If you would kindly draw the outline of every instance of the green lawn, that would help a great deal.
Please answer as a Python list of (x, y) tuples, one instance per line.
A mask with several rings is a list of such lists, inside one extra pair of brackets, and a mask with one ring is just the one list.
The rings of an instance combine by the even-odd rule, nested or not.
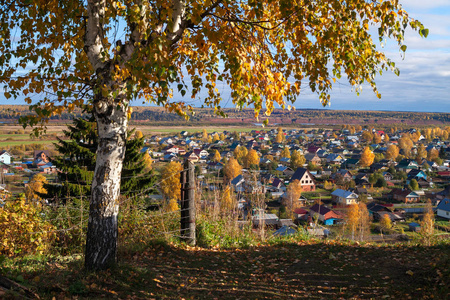
[(28, 145), (33, 144), (49, 145), (54, 143), (55, 141), (56, 143), (56, 139), (54, 140), (31, 140), (15, 141), (17, 140), (9, 141), (0, 141), (0, 148), (4, 148), (6, 146)]

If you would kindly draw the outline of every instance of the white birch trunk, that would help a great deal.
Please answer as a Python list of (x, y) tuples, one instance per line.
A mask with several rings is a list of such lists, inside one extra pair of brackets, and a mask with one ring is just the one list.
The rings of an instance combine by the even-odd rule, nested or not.
[(94, 177), (92, 185), (92, 191), (90, 204), (88, 228), (86, 243), (85, 262), (85, 268), (94, 270), (107, 268), (116, 262), (116, 258), (118, 235), (118, 218), (121, 174), (125, 150), (127, 122), (127, 114), (125, 105), (95, 105), (95, 115), (97, 120), (99, 139)]
[[(111, 95), (104, 97), (99, 88), (103, 86), (112, 87), (120, 91), (124, 86), (111, 81), (111, 65), (106, 61), (102, 54), (104, 48), (102, 42), (104, 35), (102, 25), (106, 4), (106, 0), (88, 0), (87, 11), (88, 15), (86, 29), (84, 50), (97, 75), (97, 92), (94, 96), (94, 112), (97, 122), (99, 139), (96, 160), (96, 164), (92, 186), (85, 254), (85, 268), (91, 270), (105, 269), (114, 264), (116, 260), (118, 233), (118, 221), (120, 186), (120, 182), (124, 156), (127, 126), (127, 103), (126, 99), (113, 99)], [(123, 98), (123, 93), (113, 93), (119, 96)]]

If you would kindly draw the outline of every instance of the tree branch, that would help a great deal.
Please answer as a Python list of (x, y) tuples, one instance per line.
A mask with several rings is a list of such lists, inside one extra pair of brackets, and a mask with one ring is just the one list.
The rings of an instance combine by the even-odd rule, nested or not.
[(84, 50), (87, 55), (90, 62), (93, 67), (96, 71), (104, 66), (105, 64), (102, 53), (104, 49), (102, 42), (104, 37), (102, 27), (102, 19), (104, 15), (106, 2), (103, 0), (88, 0), (88, 6), (87, 10), (88, 16), (85, 35), (85, 43)]

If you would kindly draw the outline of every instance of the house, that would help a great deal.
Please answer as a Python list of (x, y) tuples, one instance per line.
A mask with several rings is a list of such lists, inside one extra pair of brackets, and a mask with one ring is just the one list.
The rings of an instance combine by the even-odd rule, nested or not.
[(321, 160), (319, 156), (315, 153), (308, 153), (304, 155), (304, 156), (307, 162), (309, 163), (309, 162), (315, 165), (319, 165), (321, 164)]
[(278, 218), (275, 214), (268, 214), (263, 211), (260, 211), (255, 213), (256, 214), (252, 216), (253, 226), (256, 227), (261, 227), (264, 225), (270, 227), (275, 228), (279, 225)]
[(282, 200), (287, 202), (288, 203), (290, 202), (293, 209), (304, 207), (307, 205), (308, 199), (303, 196), (301, 196), (297, 199), (293, 199), (289, 198), (289, 196), (287, 192), (286, 192), (281, 195)]
[(359, 159), (355, 158), (345, 160), (341, 165), (341, 168), (344, 169), (353, 169), (357, 167), (359, 163)]
[(344, 161), (344, 157), (341, 154), (337, 153), (332, 153), (326, 156), (327, 163), (335, 164), (339, 164), (343, 162), (341, 161)]
[(208, 151), (207, 151), (203, 149), (194, 149), (193, 152), (200, 158), (206, 159), (209, 155)]
[(336, 182), (340, 180), (347, 182), (352, 180), (352, 175), (349, 171), (344, 169), (341, 169), (336, 172), (337, 173), (332, 174), (331, 178)]
[(406, 203), (414, 203), (419, 201), (420, 196), (415, 192), (408, 189), (394, 189), (392, 192), (392, 196), (394, 200), (400, 201)]
[(448, 198), (444, 198), (446, 199), (441, 200), (437, 206), (436, 208), (437, 216), (439, 216), (450, 220), (450, 199)]
[(207, 166), (207, 169), (210, 170), (218, 171), (222, 169), (223, 169), (223, 164), (220, 162), (209, 162)]
[(279, 166), (275, 171), (279, 172), (286, 176), (291, 176), (295, 173), (294, 172), (290, 167), (283, 166)]
[(348, 191), (340, 189), (337, 189), (331, 193), (332, 199), (333, 202), (345, 205), (357, 204), (359, 196), (355, 193)]
[(263, 158), (260, 158), (260, 165), (269, 165), (272, 161), (269, 159), (265, 158), (261, 157)]
[(448, 186), (444, 189), (445, 190), (440, 191), (435, 194), (436, 195), (436, 199), (438, 200), (442, 200), (446, 198), (450, 198), (450, 185)]
[(41, 160), (40, 161), (44, 162), (44, 164), (48, 163), (50, 160), (49, 152), (46, 150), (35, 150), (34, 153), (34, 160), (37, 161)]
[(312, 154), (316, 154), (320, 149), (321, 151), (321, 148), (315, 145), (310, 145), (307, 149), (308, 152)]
[(392, 223), (400, 222), (404, 222), (405, 220), (405, 218), (401, 215), (397, 213), (389, 211), (378, 211), (372, 213), (374, 220), (379, 221), (383, 219), (384, 215), (387, 215), (390, 219)]
[(8, 152), (5, 150), (4, 150), (0, 152), (0, 162), (1, 162), (8, 165), (11, 164), (11, 160), (13, 156)]
[(370, 167), (370, 172), (384, 171), (389, 168), (385, 165), (381, 163), (373, 163)]
[(231, 181), (231, 185), (233, 186), (234, 191), (239, 193), (240, 192), (244, 192), (245, 190), (243, 184), (245, 181), (243, 176), (242, 175), (238, 175)]
[(353, 191), (355, 193), (360, 196), (361, 195), (363, 195), (367, 197), (367, 199), (373, 199), (365, 187), (355, 187)]
[(147, 154), (151, 155), (151, 148), (149, 147), (143, 147), (140, 151), (140, 153), (149, 153)]
[(1, 162), (0, 163), (0, 172), (4, 174), (9, 173), (10, 167), (8, 164)]
[[(417, 179), (418, 184), (420, 189), (425, 189), (429, 188), (433, 186), (433, 182), (427, 180), (423, 178), (418, 178), (420, 179)], [(409, 181), (406, 182), (409, 183)]]
[(367, 204), (367, 208), (370, 214), (371, 214), (382, 211), (387, 212), (391, 212), (391, 210), (385, 206), (377, 203), (375, 202), (371, 202)]
[(323, 205), (315, 204), (315, 205), (308, 209), (311, 216), (317, 216), (319, 220), (320, 221), (321, 221), (326, 225), (331, 225), (339, 223), (342, 219), (341, 216), (336, 213), (332, 210)]
[(173, 153), (169, 153), (169, 154), (164, 155), (163, 160), (168, 162), (172, 161), (176, 161), (177, 159), (177, 155)]
[(285, 185), (284, 185), (283, 181), (278, 178), (274, 178), (272, 183), (271, 186), (273, 188), (278, 191), (285, 191), (286, 189)]
[(186, 144), (187, 146), (192, 148), (193, 147), (197, 147), (198, 145), (198, 143), (192, 140), (188, 140), (190, 139), (186, 140)]
[(175, 143), (175, 140), (169, 137), (164, 137), (166, 138), (163, 138), (159, 140), (159, 144), (161, 145), (165, 144), (166, 145), (171, 145)]
[(407, 175), (407, 181), (414, 179), (419, 180), (421, 178), (427, 180), (427, 175), (424, 171), (417, 169), (412, 169)]
[(56, 173), (56, 167), (50, 162), (48, 162), (48, 163), (39, 167), (40, 172), (42, 173), (49, 174)]
[(361, 186), (370, 185), (369, 178), (369, 174), (365, 173), (360, 173), (355, 176), (355, 183), (358, 185), (363, 185)]
[(301, 208), (298, 208), (294, 209), (294, 218), (298, 220), (299, 219), (303, 219), (308, 213), (309, 212), (305, 209)]
[(200, 159), (200, 158), (194, 151), (190, 151), (184, 155), (185, 158), (190, 161), (194, 162), (198, 162)]
[(289, 158), (284, 157), (280, 159), (280, 163), (286, 166), (288, 166), (290, 163), (290, 158)]
[(167, 154), (173, 153), (174, 154), (184, 155), (186, 152), (186, 150), (177, 146), (173, 145), (169, 145), (164, 149), (164, 153)]
[(359, 141), (359, 137), (354, 135), (350, 135), (346, 137), (347, 142), (348, 141), (352, 141), (356, 142)]
[(316, 153), (319, 157), (320, 158), (326, 158), (329, 154), (329, 152), (327, 150), (321, 149), (316, 152)]
[(292, 176), (289, 182), (293, 182), (295, 180), (299, 180), (301, 186), (303, 191), (307, 192), (311, 191), (315, 191), (316, 188), (315, 183), (311, 174), (307, 169), (299, 167)]
[(293, 227), (287, 225), (283, 225), (282, 227), (273, 233), (273, 236), (283, 236), (294, 235), (298, 232), (295, 228), (291, 228)]
[(33, 163), (37, 168), (41, 167), (47, 164), (50, 161), (41, 160), (43, 159), (37, 159), (39, 160), (35, 160)]
[(390, 173), (386, 171), (387, 172), (383, 172), (382, 175), (385, 181), (389, 181), (393, 180), (393, 175)]
[(402, 171), (408, 173), (413, 169), (418, 169), (418, 165), (416, 161), (408, 159), (402, 159), (404, 160), (400, 161), (396, 167), (397, 170)]
[(412, 222), (408, 224), (409, 230), (413, 232), (419, 232), (421, 227), (419, 226), (421, 225), (415, 222)]
[(151, 154), (152, 157), (155, 158), (163, 157), (164, 155), (164, 153), (162, 152), (158, 152), (154, 151), (148, 154)]

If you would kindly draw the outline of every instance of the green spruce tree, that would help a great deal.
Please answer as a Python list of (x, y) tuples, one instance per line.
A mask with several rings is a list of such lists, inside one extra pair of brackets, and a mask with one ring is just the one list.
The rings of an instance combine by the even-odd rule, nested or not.
[[(88, 117), (80, 117), (73, 120), (73, 125), (68, 126), (68, 130), (64, 130), (65, 139), (58, 138), (55, 148), (62, 155), (53, 159), (52, 162), (58, 169), (58, 184), (46, 184), (47, 193), (46, 198), (51, 199), (55, 201), (68, 199), (72, 197), (89, 196), (91, 192), (91, 187), (95, 166), (95, 162), (98, 136), (95, 119), (88, 109), (87, 111)], [(145, 158), (145, 153), (140, 152), (144, 145), (144, 137), (138, 138), (132, 137), (134, 129), (127, 134), (126, 149), (121, 181), (121, 194), (127, 196), (132, 196), (145, 191), (152, 192), (151, 188), (156, 180), (152, 171), (147, 165)]]

